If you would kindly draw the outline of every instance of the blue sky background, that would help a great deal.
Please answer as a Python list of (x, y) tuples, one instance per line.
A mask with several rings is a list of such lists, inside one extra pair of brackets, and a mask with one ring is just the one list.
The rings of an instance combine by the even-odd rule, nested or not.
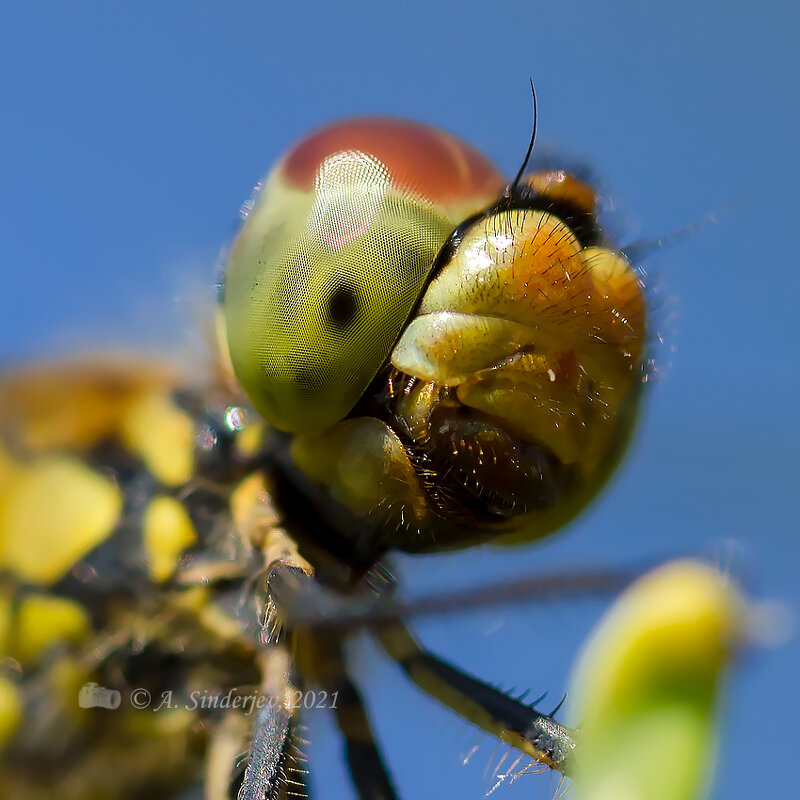
[[(413, 591), (580, 563), (624, 564), (688, 551), (728, 563), (755, 593), (798, 607), (798, 434), (797, 409), (798, 256), (791, 238), (798, 219), (797, 6), (778, 2), (481, 2), (336, 3), (80, 2), (9, 3), (0, 14), (0, 227), (3, 290), (0, 311), (0, 364), (120, 342), (172, 352), (197, 287), (212, 283), (217, 252), (232, 233), (239, 205), (261, 174), (300, 134), (333, 118), (368, 112), (412, 117), (458, 132), (512, 174), (526, 146), (530, 121), (528, 75), (535, 78), (540, 108), (540, 140), (592, 164), (616, 205), (611, 222), (630, 239), (661, 236), (714, 211), (727, 209), (719, 223), (658, 254), (647, 267), (668, 301), (658, 317), (666, 342), (656, 353), (662, 377), (652, 389), (639, 438), (616, 482), (595, 507), (560, 537), (522, 552), (487, 550), (435, 559), (406, 560), (402, 568)], [(428, 703), (368, 646), (359, 643), (360, 670), (402, 797), (482, 797), (491, 784), (484, 767), (503, 752), (448, 713)], [(786, 797), (796, 748), (800, 662), (796, 643), (744, 659), (729, 685), (715, 798)], [(420, 628), (427, 644), (492, 681), (560, 696), (576, 648), (602, 610), (600, 602), (515, 609), (423, 623)], [(311, 720), (315, 797), (349, 797), (329, 719)], [(542, 776), (521, 778), (497, 797), (552, 798), (556, 783)], [(467, 767), (459, 759), (474, 743), (482, 745)]]

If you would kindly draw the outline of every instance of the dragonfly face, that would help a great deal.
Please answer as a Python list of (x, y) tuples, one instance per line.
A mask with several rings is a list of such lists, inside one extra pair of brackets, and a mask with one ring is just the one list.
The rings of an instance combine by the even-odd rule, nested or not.
[[(36, 369), (0, 379), (0, 790), (4, 797), (110, 798), (191, 796), (273, 798), (305, 778), (290, 769), (299, 709), (283, 700), (315, 687), (340, 701), (336, 712), (356, 790), (362, 798), (395, 796), (342, 648), (342, 628), (329, 625), (332, 607), (341, 618), (359, 618), (414, 682), (465, 717), (538, 762), (568, 773), (573, 745), (570, 731), (540, 711), (485, 684), (420, 647), (395, 610), (369, 615), (358, 604), (387, 578), (381, 558), (389, 551), (432, 552), (496, 540), (507, 543), (544, 536), (581, 511), (607, 480), (628, 439), (639, 398), (647, 316), (636, 270), (602, 237), (592, 188), (560, 170), (531, 173), (508, 187), (486, 158), (451, 135), (407, 121), (364, 119), (335, 124), (303, 140), (278, 163), (251, 206), (221, 280), (219, 323), (222, 358), (249, 401), (226, 378), (201, 381), (161, 365), (108, 362)], [(247, 687), (274, 701), (251, 716), (238, 707), (198, 706), (197, 697), (211, 686), (222, 694)], [(251, 753), (245, 773), (237, 769), (242, 752)], [(277, 642), (272, 623), (284, 623), (284, 636)], [(103, 716), (93, 704), (113, 701)], [(603, 580), (587, 590), (609, 590)]]
[(645, 302), (636, 270), (605, 241), (598, 227), (593, 189), (561, 171), (533, 173), (510, 188), (486, 159), (456, 137), (421, 125), (386, 119), (364, 119), (335, 124), (303, 140), (280, 161), (264, 184), (231, 252), (221, 291), (222, 323), (234, 373), (258, 410), (275, 427), (290, 434), (291, 460), (305, 479), (353, 519), (348, 524), (363, 537), (365, 520), (374, 557), (390, 547), (417, 552), (464, 546), (499, 536), (532, 539), (553, 530), (581, 510), (607, 479), (631, 428), (640, 391), (640, 363), (646, 336)]

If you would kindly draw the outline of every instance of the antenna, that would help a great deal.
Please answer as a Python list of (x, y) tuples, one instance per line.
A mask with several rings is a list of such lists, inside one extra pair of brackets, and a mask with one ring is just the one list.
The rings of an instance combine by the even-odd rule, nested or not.
[(525, 157), (521, 166), (509, 188), (508, 193), (511, 194), (518, 185), (528, 164), (530, 158), (534, 147), (536, 137), (538, 116), (537, 99), (533, 81), (530, 77), (530, 85), (532, 94), (533, 110), (533, 121), (532, 132), (529, 145)]

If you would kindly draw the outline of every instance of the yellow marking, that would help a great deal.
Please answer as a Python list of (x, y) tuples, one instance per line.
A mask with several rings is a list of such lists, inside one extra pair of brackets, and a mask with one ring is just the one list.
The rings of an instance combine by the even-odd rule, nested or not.
[(69, 724), (74, 724), (85, 718), (91, 711), (80, 707), (79, 702), (81, 689), (86, 682), (92, 680), (92, 674), (82, 662), (70, 657), (61, 657), (54, 661), (46, 672), (45, 681), (42, 691), (48, 698), (52, 698), (53, 706), (59, 716), (65, 717), (65, 721), (69, 720)]
[(177, 568), (180, 555), (188, 547), (197, 541), (197, 535), (187, 512), (180, 502), (168, 496), (160, 496), (153, 499), (144, 513), (144, 545), (150, 574), (154, 581), (163, 582), (169, 579)]
[(132, 451), (141, 457), (152, 474), (166, 485), (177, 486), (187, 482), (192, 476), (194, 465), (194, 425), (190, 416), (177, 408), (165, 395), (158, 393), (145, 396), (130, 407), (122, 423), (121, 431), (124, 443)]
[(5, 374), (0, 385), (0, 416), (6, 437), (21, 449), (40, 453), (57, 450), (79, 451), (93, 446), (103, 439), (115, 434), (127, 409), (136, 400), (160, 387), (164, 392), (178, 382), (178, 375), (172, 366), (138, 361), (130, 355), (66, 363), (45, 364)]
[(117, 521), (122, 505), (121, 492), (112, 481), (94, 472), (77, 460), (60, 456), (47, 456), (19, 468), (0, 492), (0, 566), (8, 568), (22, 578), (34, 583), (48, 585), (63, 577), (75, 563), (108, 537)]
[(234, 639), (241, 637), (244, 631), (244, 626), (234, 618), (230, 616), (220, 607), (211, 601), (207, 587), (198, 586), (176, 593), (171, 599), (171, 604), (176, 613), (189, 613), (194, 621), (198, 622), (206, 633), (224, 642), (229, 642)]
[(312, 576), (314, 572), (313, 568), (309, 562), (299, 554), (295, 540), (281, 527), (276, 526), (270, 528), (262, 546), (266, 568), (265, 572), (268, 573), (270, 567), (277, 562), (282, 562), (303, 570), (307, 575)]
[(205, 632), (216, 637), (223, 642), (230, 642), (237, 638), (247, 637), (244, 625), (226, 612), (223, 608), (215, 603), (208, 603), (198, 616), (198, 620)]
[(23, 663), (31, 663), (42, 652), (56, 642), (79, 642), (90, 633), (90, 625), (88, 617), (82, 606), (71, 600), (52, 596), (32, 594), (22, 600), (18, 613), (16, 635), (16, 651), (14, 655)]
[(174, 607), (176, 611), (187, 612), (195, 617), (206, 606), (209, 601), (209, 594), (208, 589), (204, 586), (194, 586), (182, 591), (181, 591), (169, 597), (169, 603)]
[(190, 708), (170, 708), (166, 706), (157, 713), (152, 713), (161, 701), (160, 697), (153, 703), (151, 708), (140, 710), (133, 709), (130, 713), (125, 714), (123, 723), (126, 733), (138, 739), (170, 739), (174, 737), (184, 735), (191, 727), (197, 723), (197, 717)]
[(9, 680), (0, 676), (0, 751), (12, 736), (22, 716), (22, 701), (17, 687)]
[(261, 421), (255, 418), (256, 414), (249, 414), (246, 419), (245, 426), (238, 435), (235, 440), (235, 447), (238, 453), (243, 456), (248, 457), (256, 455), (262, 445), (265, 426)]
[(231, 514), (237, 531), (243, 540), (257, 547), (262, 543), (267, 532), (278, 523), (279, 519), (266, 488), (263, 473), (255, 472), (244, 479), (238, 484), (231, 494), (230, 503)]

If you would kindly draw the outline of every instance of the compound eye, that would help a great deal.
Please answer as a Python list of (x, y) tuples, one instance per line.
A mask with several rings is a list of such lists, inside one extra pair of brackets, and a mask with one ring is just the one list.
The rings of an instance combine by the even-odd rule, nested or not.
[(229, 355), (236, 377), (260, 413), (274, 426), (291, 433), (324, 429), (347, 416), (387, 358), (421, 292), (440, 247), (463, 214), (487, 204), (496, 194), (503, 182), (488, 162), (458, 140), (423, 126), (386, 120), (365, 120), (331, 126), (298, 145), (274, 170), (252, 208), (234, 245), (225, 275), (222, 311)]
[[(305, 225), (259, 230), (259, 208), (254, 209), (253, 226), (243, 230), (229, 263), (224, 305), (231, 358), (238, 380), (264, 417), (278, 428), (291, 432), (323, 429), (347, 415), (384, 362), (417, 298), (450, 223), (398, 199), (390, 203), (361, 196), (352, 187), (343, 190), (357, 205), (327, 218), (323, 226)], [(363, 221), (358, 236), (344, 236), (342, 230), (357, 228), (354, 213)], [(281, 207), (278, 196), (267, 197), (269, 214)]]

